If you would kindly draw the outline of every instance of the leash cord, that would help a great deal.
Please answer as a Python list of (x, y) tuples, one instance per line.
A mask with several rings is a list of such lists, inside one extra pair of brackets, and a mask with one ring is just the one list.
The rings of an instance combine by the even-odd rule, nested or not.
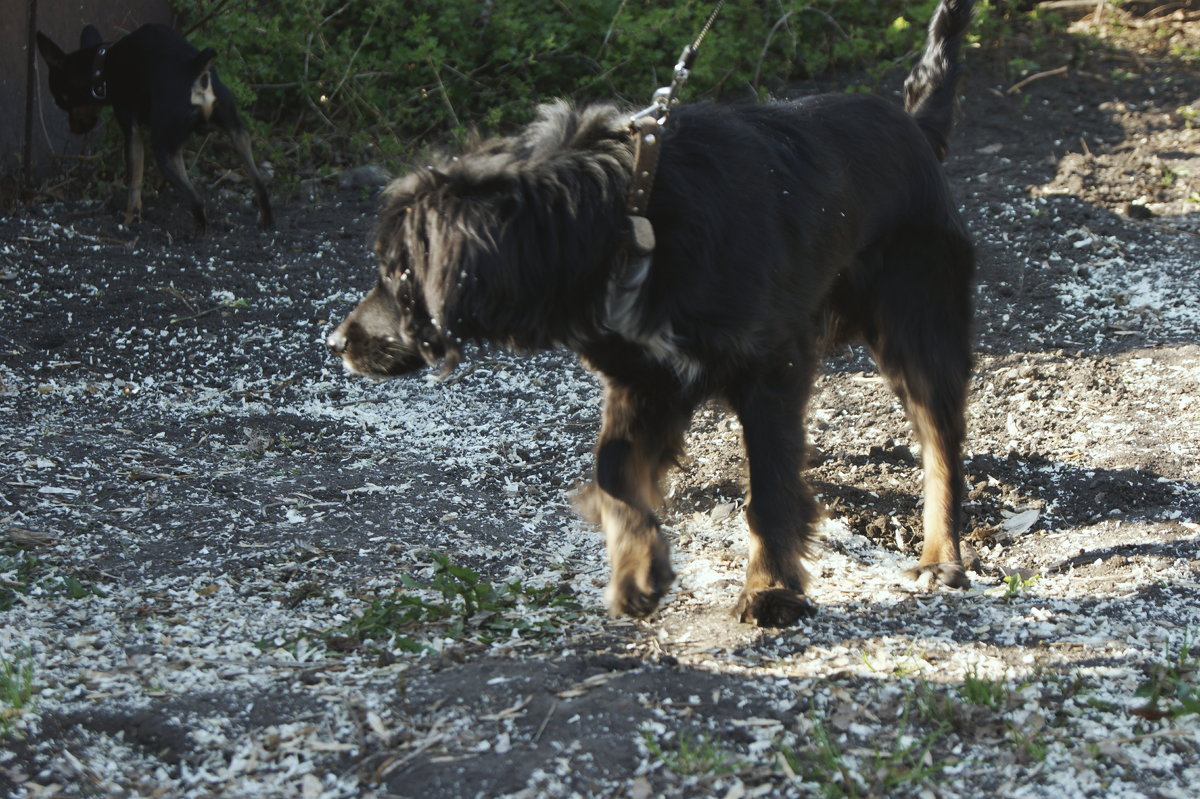
[(651, 105), (631, 115), (631, 122), (636, 122), (643, 117), (651, 116), (658, 120), (659, 124), (665, 123), (671, 106), (675, 101), (688, 77), (701, 43), (711, 29), (719, 13), (725, 4), (725, 0), (718, 0), (695, 40), (685, 46), (674, 68), (673, 80), (669, 86), (661, 87), (654, 92)]

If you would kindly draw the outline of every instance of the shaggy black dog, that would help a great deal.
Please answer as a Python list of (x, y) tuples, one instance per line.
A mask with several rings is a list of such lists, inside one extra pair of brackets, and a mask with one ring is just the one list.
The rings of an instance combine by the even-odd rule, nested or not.
[(713, 396), (727, 401), (742, 422), (750, 475), (750, 557), (737, 615), (762, 626), (784, 626), (812, 613), (801, 565), (818, 511), (802, 478), (805, 409), (822, 345), (862, 337), (904, 406), (921, 448), (925, 475), (923, 555), (912, 572), (955, 587), (967, 584), (959, 553), (965, 396), (971, 360), (968, 339), (973, 250), (939, 165), (951, 128), (961, 40), (972, 14), (970, 0), (942, 0), (931, 23), (925, 53), (905, 84), (905, 111), (877, 97), (844, 93), (760, 106), (686, 105), (673, 109), (661, 132), (661, 155), (647, 211), (658, 245), (645, 257), (629, 245), (627, 200), (634, 154), (628, 113), (607, 105), (576, 110), (564, 104), (546, 106), (524, 131), (407, 175), (389, 187), (378, 233), (379, 283), (327, 340), (351, 371), (372, 376), (402, 375), (430, 364), (453, 368), (466, 342), (493, 342), (524, 351), (563, 346), (576, 350), (604, 383), (603, 425), (595, 451), (595, 478), (579, 504), (603, 525), (613, 574), (606, 595), (612, 611), (642, 617), (652, 612), (674, 577), (657, 516), (660, 478), (680, 453), (685, 429), (697, 404)]

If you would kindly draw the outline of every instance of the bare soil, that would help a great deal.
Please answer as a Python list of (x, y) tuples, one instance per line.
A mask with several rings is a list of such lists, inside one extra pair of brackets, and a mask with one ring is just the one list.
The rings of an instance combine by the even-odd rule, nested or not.
[[(813, 482), (828, 512), (811, 571), (818, 618), (790, 631), (757, 631), (729, 617), (746, 556), (738, 424), (717, 405), (696, 416), (685, 465), (671, 477), (666, 508), (679, 583), (649, 621), (608, 620), (600, 598), (606, 575), (601, 538), (570, 512), (568, 491), (588, 474), (600, 406), (595, 382), (565, 353), (476, 352), (451, 380), (352, 381), (322, 349), (323, 337), (374, 279), (369, 243), (377, 201), (354, 190), (280, 202), (278, 231), (257, 232), (249, 190), (223, 179), (209, 191), (212, 234), (192, 240), (183, 206), (169, 189), (147, 197), (148, 219), (134, 232), (117, 227), (119, 201), (36, 204), (0, 219), (0, 585), (12, 602), (0, 615), (0, 658), (32, 666), (33, 698), (0, 706), (10, 730), (0, 750), (2, 796), (853, 796), (858, 795), (1185, 796), (1200, 782), (1200, 715), (1185, 702), (1200, 683), (1191, 649), (1200, 611), (1200, 14), (1185, 8), (1081, 22), (1049, 44), (973, 50), (948, 171), (978, 243), (977, 356), (966, 457), (973, 589), (923, 591), (900, 578), (920, 547), (919, 464), (899, 408), (861, 349), (833, 353), (809, 410)], [(496, 586), (515, 581), (550, 592), (512, 608), (395, 628), (400, 638), (344, 634), (378, 600), (435, 596), (401, 580), (433, 581), (439, 552)], [(1051, 71), (1014, 90), (1018, 56)], [(497, 619), (543, 625), (500, 635)], [(979, 685), (995, 687), (996, 701), (979, 701)]]

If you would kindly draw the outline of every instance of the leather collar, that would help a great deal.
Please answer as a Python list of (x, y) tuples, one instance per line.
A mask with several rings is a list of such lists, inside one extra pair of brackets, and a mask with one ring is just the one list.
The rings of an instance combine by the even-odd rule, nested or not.
[(93, 58), (91, 74), (91, 97), (98, 101), (107, 101), (107, 84), (104, 78), (104, 70), (108, 44), (101, 44), (97, 49)]
[(630, 133), (634, 138), (634, 151), (633, 172), (627, 202), (629, 225), (629, 244), (638, 255), (646, 256), (654, 251), (655, 238), (652, 226), (644, 214), (648, 206), (658, 164), (661, 147), (661, 126), (658, 120), (650, 115), (631, 121)]

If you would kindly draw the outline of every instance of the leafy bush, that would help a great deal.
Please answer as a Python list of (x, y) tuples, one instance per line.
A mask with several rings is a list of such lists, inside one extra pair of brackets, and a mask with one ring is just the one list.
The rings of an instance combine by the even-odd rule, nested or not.
[[(669, 83), (676, 58), (712, 9), (712, 0), (584, 0), (537, 3), (501, 3), (490, 0), (266, 0), (214, 5), (213, 0), (175, 0), (181, 26), (197, 44), (217, 46), (222, 79), (232, 87), (263, 133), (289, 142), (290, 152), (273, 154), (339, 161), (343, 152), (357, 159), (378, 149), (384, 156), (409, 154), (427, 142), (460, 137), (470, 129), (491, 133), (525, 121), (533, 104), (561, 95), (581, 101), (611, 98), (644, 105), (656, 87)], [(753, 96), (835, 67), (865, 68), (915, 52), (937, 0), (735, 0), (728, 2), (703, 46), (686, 93), (688, 97), (733, 93)]]
[[(485, 135), (508, 131), (527, 120), (535, 104), (563, 96), (579, 102), (614, 99), (637, 107), (647, 104), (654, 90), (670, 82), (679, 52), (698, 32), (716, 0), (559, 0), (530, 3), (463, 0), (173, 0), (179, 27), (199, 46), (215, 46), (221, 77), (238, 95), (261, 158), (276, 162), (276, 181), (370, 161), (388, 163), (408, 161), (430, 144), (445, 145), (476, 131)], [(919, 50), (937, 0), (728, 0), (703, 46), (684, 95), (685, 99), (721, 96), (755, 99), (834, 70), (854, 70), (870, 89), (891, 66), (906, 67)], [(1036, 40), (1057, 27), (1028, 0), (977, 0), (976, 34), (988, 53), (1005, 51), (1007, 42)]]

